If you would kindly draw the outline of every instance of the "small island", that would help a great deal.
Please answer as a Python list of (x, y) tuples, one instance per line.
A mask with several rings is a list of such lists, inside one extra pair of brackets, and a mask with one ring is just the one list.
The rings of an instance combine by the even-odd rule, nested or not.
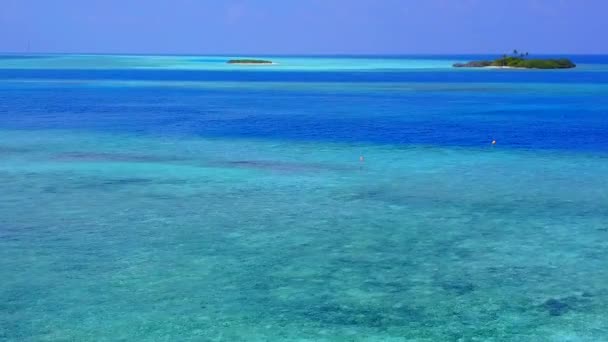
[(229, 64), (250, 65), (270, 65), (274, 64), (273, 62), (268, 60), (252, 59), (232, 59), (227, 62)]
[(457, 63), (453, 64), (453, 67), (460, 68), (500, 68), (523, 69), (567, 69), (577, 67), (570, 59), (527, 59), (529, 53), (519, 53), (515, 49), (513, 55), (509, 56), (505, 55), (501, 58), (491, 61), (487, 60), (473, 61), (466, 63)]

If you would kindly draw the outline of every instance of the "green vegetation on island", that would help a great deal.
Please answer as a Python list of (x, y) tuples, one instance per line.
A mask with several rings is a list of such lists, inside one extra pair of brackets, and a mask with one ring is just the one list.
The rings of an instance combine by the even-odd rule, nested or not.
[(252, 59), (233, 59), (226, 62), (229, 64), (273, 64), (273, 62), (268, 60)]
[(529, 53), (519, 53), (515, 49), (512, 56), (504, 55), (502, 57), (492, 61), (485, 60), (477, 61), (473, 61), (466, 63), (457, 63), (453, 64), (453, 67), (459, 67), (480, 68), (484, 67), (513, 68), (538, 69), (567, 69), (577, 67), (571, 60), (567, 59), (527, 59)]

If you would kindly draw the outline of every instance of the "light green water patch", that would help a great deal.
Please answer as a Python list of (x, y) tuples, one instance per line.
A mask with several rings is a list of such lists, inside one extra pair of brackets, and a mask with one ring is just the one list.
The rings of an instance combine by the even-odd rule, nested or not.
[(0, 59), (0, 68), (3, 69), (93, 69), (128, 69), (146, 66), (156, 66), (163, 65), (164, 58), (158, 58), (151, 56), (145, 58), (134, 56), (127, 56), (87, 55), (39, 55), (34, 58), (20, 58)]
[(150, 137), (65, 131), (0, 131), (0, 337), (6, 340), (114, 340), (325, 341), (459, 341), (602, 341), (608, 336), (607, 321), (608, 208), (607, 162), (606, 155), (493, 149), (471, 149), (351, 144), (295, 143), (273, 141)]
[[(254, 58), (258, 56), (209, 56), (127, 55), (53, 54), (43, 55), (15, 56), (11, 58), (0, 58), (0, 69), (53, 69), (94, 70), (98, 69), (113, 70), (138, 69), (167, 70), (193, 70), (224, 71), (235, 70), (258, 71), (378, 71), (382, 70), (403, 71), (427, 70), (460, 72), (479, 71), (495, 72), (497, 69), (456, 69), (452, 67), (453, 63), (466, 61), (434, 58), (418, 58), (414, 56), (398, 58), (374, 57), (304, 57), (264, 56), (263, 59), (269, 59), (275, 63), (271, 65), (248, 65), (228, 64), (227, 60), (242, 58)], [(608, 66), (601, 64), (579, 64), (574, 71), (593, 71), (604, 72), (608, 70)], [(511, 70), (511, 72), (539, 72), (534, 70)]]
[(148, 69), (171, 70), (206, 70), (291, 71), (354, 71), (377, 70), (442, 69), (451, 68), (451, 62), (447, 60), (434, 59), (402, 58), (383, 58), (309, 57), (267, 57), (275, 63), (271, 65), (243, 65), (227, 64), (228, 60), (241, 57), (237, 56), (170, 56), (106, 55), (42, 55), (37, 58), (20, 58), (0, 59), (0, 69)]

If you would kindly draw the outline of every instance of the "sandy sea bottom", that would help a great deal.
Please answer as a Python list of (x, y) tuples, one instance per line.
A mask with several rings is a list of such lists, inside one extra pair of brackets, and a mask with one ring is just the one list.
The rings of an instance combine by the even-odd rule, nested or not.
[(311, 143), (161, 137), (50, 130), (0, 130), (0, 327), (0, 340), (81, 341), (85, 340), (216, 341), (600, 341), (608, 339), (608, 206), (608, 156), (552, 151), (502, 150), (500, 146), (475, 149), (441, 147)]

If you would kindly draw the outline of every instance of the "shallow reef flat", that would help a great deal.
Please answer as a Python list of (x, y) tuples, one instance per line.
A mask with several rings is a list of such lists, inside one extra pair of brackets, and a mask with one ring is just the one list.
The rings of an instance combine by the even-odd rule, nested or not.
[(608, 256), (608, 188), (604, 177), (608, 172), (607, 156), (596, 153), (571, 153), (566, 151), (383, 145), (367, 144), (160, 137), (53, 130), (1, 130), (0, 199), (0, 340), (147, 340), (220, 341), (600, 341), (608, 337), (608, 293), (606, 289)]

